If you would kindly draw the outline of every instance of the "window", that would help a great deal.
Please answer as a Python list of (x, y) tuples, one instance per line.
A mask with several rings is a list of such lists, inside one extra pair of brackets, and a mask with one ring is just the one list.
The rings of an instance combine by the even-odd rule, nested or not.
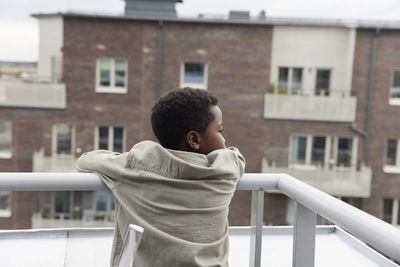
[(12, 156), (12, 122), (8, 121), (0, 120), (0, 158), (11, 158)]
[(353, 165), (353, 160), (352, 156), (353, 152), (353, 138), (347, 138), (339, 137), (337, 143), (337, 154), (336, 165), (338, 166), (349, 167)]
[(115, 209), (115, 200), (111, 192), (109, 191), (96, 191), (95, 194), (95, 209), (96, 213), (106, 213), (113, 212)]
[(72, 125), (64, 124), (55, 124), (53, 127), (53, 154), (56, 155), (67, 155), (72, 156), (73, 154), (74, 140), (74, 128)]
[(203, 89), (207, 89), (208, 69), (208, 65), (204, 63), (203, 63), (186, 62), (181, 65), (181, 73), (180, 86), (183, 87), (189, 86), (190, 87)]
[(11, 215), (11, 193), (7, 191), (0, 191), (0, 217), (10, 217)]
[(104, 126), (100, 126), (96, 128), (95, 139), (95, 149), (102, 149), (109, 150), (117, 152), (123, 152), (125, 149), (125, 132), (123, 127)]
[(383, 199), (383, 214), (382, 218), (384, 221), (393, 225), (399, 225), (400, 223), (400, 212), (399, 199)]
[(58, 191), (53, 193), (54, 202), (53, 200), (54, 207), (53, 205), (54, 213), (54, 218), (67, 219), (72, 219), (72, 210), (73, 202), (74, 192), (68, 191)]
[[(335, 160), (337, 167), (355, 167), (356, 163), (357, 145), (357, 138), (353, 137), (337, 137), (323, 136), (301, 135), (293, 135), (291, 142), (291, 152), (290, 163), (295, 167), (307, 166), (312, 167), (328, 167), (331, 158)], [(331, 155), (332, 147), (333, 149), (333, 154)], [(333, 139), (333, 144), (331, 145), (332, 141)]]
[(389, 103), (392, 104), (396, 105), (400, 105), (400, 71), (394, 71), (393, 74), (392, 79), (392, 83), (390, 91), (390, 96)]
[(320, 166), (318, 167), (324, 166), (328, 156), (327, 151), (327, 141), (328, 137), (322, 136), (312, 136), (308, 135), (300, 136), (302, 135), (297, 135), (292, 137), (292, 161), (291, 159), (292, 164), (297, 165)]
[(400, 173), (400, 139), (396, 139), (395, 138), (391, 139), (388, 139), (386, 142), (385, 153), (384, 164), (383, 171), (389, 173)]
[(316, 85), (315, 95), (323, 95), (328, 96), (330, 92), (330, 77), (331, 71), (329, 70), (317, 70)]
[(99, 58), (96, 63), (96, 87), (95, 91), (101, 93), (127, 93), (127, 62), (125, 59), (103, 58)]
[(281, 67), (279, 68), (278, 77), (278, 90), (282, 91), (286, 91), (287, 93), (294, 94), (300, 94), (302, 89), (302, 68), (295, 68)]

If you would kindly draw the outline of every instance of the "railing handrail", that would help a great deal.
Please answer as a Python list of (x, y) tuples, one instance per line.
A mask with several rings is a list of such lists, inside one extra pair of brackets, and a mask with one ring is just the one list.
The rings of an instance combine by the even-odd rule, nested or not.
[[(356, 237), (372, 246), (379, 251), (400, 262), (400, 230), (389, 224), (371, 215), (341, 201), (286, 174), (247, 173), (243, 175), (237, 186), (237, 190), (278, 190), (310, 210), (315, 213), (318, 214), (346, 230)], [(88, 191), (103, 190), (107, 188), (96, 174), (92, 173), (17, 173), (8, 172), (0, 174), (0, 191), (59, 191), (63, 190), (80, 191)]]

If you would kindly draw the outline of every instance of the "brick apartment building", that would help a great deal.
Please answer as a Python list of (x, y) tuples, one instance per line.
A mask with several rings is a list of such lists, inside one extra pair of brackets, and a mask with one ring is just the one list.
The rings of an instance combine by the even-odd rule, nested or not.
[[(39, 172), (74, 171), (74, 162), (83, 152), (99, 148), (125, 152), (140, 140), (153, 139), (149, 118), (152, 106), (159, 97), (174, 88), (188, 86), (209, 90), (219, 98), (224, 117), (224, 135), (228, 144), (237, 146), (247, 159), (246, 172), (286, 172), (395, 225), (400, 224), (399, 200), (400, 196), (400, 128), (395, 118), (400, 116), (400, 24), (390, 23), (357, 22), (350, 24), (342, 22), (319, 20), (275, 19), (262, 16), (251, 18), (245, 12), (232, 12), (228, 18), (208, 18), (204, 16), (190, 19), (177, 17), (174, 6), (176, 1), (160, 1), (156, 4), (138, 5), (139, 1), (127, 0), (125, 16), (86, 15), (73, 13), (35, 15), (39, 22), (40, 35), (38, 81), (28, 83), (0, 81), (0, 172), (33, 171)], [(54, 227), (56, 223), (69, 226), (78, 221), (87, 221), (89, 225), (112, 225), (113, 199), (109, 192), (54, 192), (50, 193), (0, 192), (0, 228)], [(264, 224), (291, 224), (292, 204), (283, 194), (266, 194)], [(244, 225), (249, 223), (250, 209), (250, 194), (238, 190), (232, 202), (230, 216), (230, 225)]]

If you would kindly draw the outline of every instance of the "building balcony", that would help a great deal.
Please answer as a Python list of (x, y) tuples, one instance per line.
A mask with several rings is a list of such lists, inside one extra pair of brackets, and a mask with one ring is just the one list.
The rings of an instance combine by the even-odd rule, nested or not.
[(274, 163), (270, 163), (263, 159), (261, 169), (263, 173), (285, 173), (295, 177), (301, 181), (310, 185), (326, 193), (334, 196), (349, 197), (360, 197), (365, 198), (370, 196), (372, 177), (372, 173), (371, 168), (362, 165), (358, 170), (354, 168), (340, 167), (335, 167), (331, 168), (327, 167), (307, 166), (299, 166), (277, 167)]
[[(285, 174), (245, 174), (238, 183), (237, 190), (252, 190), (251, 215), (251, 225), (247, 227), (230, 227), (228, 233), (230, 240), (230, 251), (229, 258), (230, 266), (250, 266), (254, 267), (267, 266), (375, 266), (399, 266), (395, 261), (400, 262), (400, 230), (362, 211)], [(7, 266), (108, 266), (111, 252), (113, 228), (99, 229), (61, 229), (0, 231), (0, 250), (5, 256), (0, 258), (0, 266)], [(0, 173), (0, 190), (17, 191), (24, 191), (95, 190), (103, 190), (107, 188), (94, 173)], [(294, 225), (282, 227), (263, 226), (264, 193), (273, 190), (283, 193), (294, 201)], [(133, 255), (139, 241), (130, 231), (125, 240), (121, 258), (125, 255), (125, 248), (132, 252), (127, 254)], [(329, 226), (316, 226), (317, 214), (336, 224)], [(137, 233), (147, 230), (136, 226)], [(132, 266), (119, 263), (118, 267)]]
[(66, 85), (61, 83), (47, 82), (40, 82), (37, 80), (33, 81), (11, 80), (0, 80), (0, 107), (10, 107), (33, 108), (60, 109), (66, 109)]
[(45, 156), (43, 147), (40, 151), (34, 152), (33, 157), (33, 172), (76, 172), (76, 163), (77, 159), (71, 155), (59, 155)]
[(85, 214), (81, 219), (69, 219), (68, 217), (60, 216), (57, 218), (45, 218), (39, 213), (35, 213), (32, 217), (32, 229), (55, 228), (75, 228), (80, 227), (78, 228), (101, 227), (114, 227), (114, 213), (103, 217), (103, 220), (95, 220), (93, 216), (89, 216)]
[(338, 93), (333, 95), (333, 93), (328, 96), (322, 95), (305, 95), (299, 94), (295, 95), (283, 94), (269, 93), (265, 94), (264, 107), (264, 119), (271, 119), (293, 120), (316, 121), (345, 122), (354, 122), (356, 117), (356, 97)]

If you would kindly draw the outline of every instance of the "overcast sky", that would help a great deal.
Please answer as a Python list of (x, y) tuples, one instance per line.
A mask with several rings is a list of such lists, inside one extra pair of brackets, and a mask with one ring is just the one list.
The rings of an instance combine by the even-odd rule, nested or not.
[[(196, 16), (200, 13), (227, 15), (230, 10), (249, 10), (252, 16), (256, 16), (261, 10), (266, 10), (267, 16), (276, 17), (293, 17), (355, 19), (382, 20), (395, 20), (400, 21), (400, 0), (230, 0), (182, 0), (185, 2), (177, 4), (177, 11), (179, 16)], [(36, 61), (38, 57), (38, 29), (37, 20), (29, 16), (34, 13), (49, 13), (71, 11), (78, 11), (100, 13), (123, 14), (125, 2), (121, 0), (0, 0), (0, 60), (23, 61)]]

